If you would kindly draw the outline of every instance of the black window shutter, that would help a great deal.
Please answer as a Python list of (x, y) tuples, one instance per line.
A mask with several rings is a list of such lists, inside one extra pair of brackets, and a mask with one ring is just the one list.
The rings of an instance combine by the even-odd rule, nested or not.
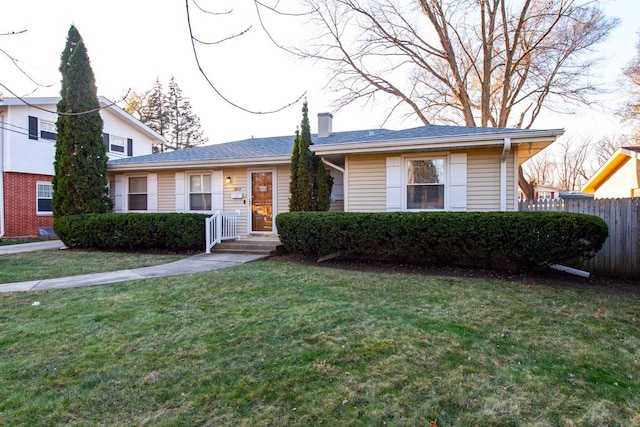
[(28, 119), (28, 138), (32, 140), (38, 140), (38, 118), (33, 116), (29, 116)]
[(133, 140), (130, 138), (128, 138), (127, 141), (127, 156), (133, 156)]
[(103, 140), (105, 144), (106, 150), (106, 152), (109, 152), (109, 134), (107, 133), (103, 133), (102, 136), (103, 136)]

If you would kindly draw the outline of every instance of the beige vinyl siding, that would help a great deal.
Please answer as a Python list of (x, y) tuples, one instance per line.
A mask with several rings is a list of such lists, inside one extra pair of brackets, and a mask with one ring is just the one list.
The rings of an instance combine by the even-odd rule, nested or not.
[(634, 189), (638, 188), (638, 184), (639, 168), (640, 162), (629, 157), (620, 167), (611, 174), (595, 192), (593, 196), (597, 199), (608, 198), (625, 198), (632, 197)]
[(469, 150), (467, 158), (467, 174), (468, 180), (467, 191), (468, 211), (496, 211), (500, 210), (500, 167), (501, 149)]
[(381, 212), (386, 211), (386, 155), (364, 155), (362, 156), (348, 156), (346, 160), (347, 180), (344, 184), (346, 189), (345, 194), (345, 210), (361, 212)]
[[(502, 153), (502, 149), (484, 149), (482, 150), (472, 150), (467, 153), (467, 175), (468, 179), (467, 186), (468, 211), (500, 211), (500, 161)], [(518, 181), (515, 173), (515, 150), (512, 150), (507, 160), (507, 211), (517, 210), (517, 206), (515, 189), (513, 183)]]
[(157, 182), (158, 212), (175, 212), (175, 172), (159, 172), (157, 175)]
[[(247, 220), (249, 197), (247, 183), (247, 168), (235, 168), (233, 169), (227, 169), (223, 170), (223, 201), (224, 211), (232, 211), (236, 210), (240, 213), (238, 225), (238, 231), (241, 236), (248, 236)], [(240, 199), (232, 199), (231, 197), (232, 193), (243, 193), (244, 198)], [(232, 177), (232, 183), (228, 184), (224, 181), (228, 175)]]
[(518, 187), (517, 164), (517, 147), (514, 149), (512, 149), (506, 162), (507, 166), (507, 201), (507, 211), (518, 211)]
[(279, 166), (277, 169), (275, 178), (277, 183), (276, 188), (277, 193), (276, 208), (274, 211), (274, 214), (284, 213), (289, 211), (289, 200), (290, 196), (289, 192), (290, 176), (290, 166)]

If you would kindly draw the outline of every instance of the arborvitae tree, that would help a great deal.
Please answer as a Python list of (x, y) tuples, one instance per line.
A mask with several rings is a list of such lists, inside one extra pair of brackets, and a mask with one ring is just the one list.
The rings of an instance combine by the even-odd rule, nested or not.
[(100, 110), (94, 76), (83, 40), (76, 28), (72, 25), (69, 30), (66, 45), (61, 57), (60, 71), (62, 75), (61, 98), (57, 106), (58, 113), (56, 150), (54, 165), (55, 174), (53, 178), (53, 216), (72, 215), (86, 213), (101, 213), (110, 211), (112, 206), (107, 189), (107, 160), (106, 149), (102, 136), (103, 123), (99, 111)]
[(311, 211), (328, 210), (330, 203), (331, 190), (333, 183), (333, 179), (324, 168), (320, 158), (308, 149), (312, 144), (308, 113), (308, 103), (304, 101), (302, 110), (303, 114), (300, 133), (296, 133), (292, 155), (291, 177), (292, 181), (291, 190), (290, 210)]
[(298, 167), (296, 173), (296, 177), (297, 185), (296, 194), (298, 201), (299, 209), (305, 211), (311, 211), (315, 210), (313, 191), (314, 183), (313, 162), (312, 158), (313, 154), (308, 148), (312, 144), (308, 114), (308, 106), (306, 100), (303, 104), (303, 116), (301, 124), (301, 129), (298, 147)]
[(299, 156), (300, 134), (299, 129), (296, 129), (296, 137), (295, 137), (291, 156), (290, 169), (290, 177), (289, 192), (291, 196), (289, 200), (289, 211), (300, 211), (299, 203), (297, 195), (297, 173), (299, 162)]
[(314, 157), (316, 165), (315, 169), (316, 173), (316, 210), (321, 211), (328, 211), (331, 203), (331, 195), (333, 184), (333, 178), (326, 169), (320, 158), (314, 154)]

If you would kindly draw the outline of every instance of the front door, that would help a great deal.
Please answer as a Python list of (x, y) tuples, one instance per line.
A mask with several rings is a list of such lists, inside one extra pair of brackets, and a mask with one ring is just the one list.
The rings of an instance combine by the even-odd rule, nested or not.
[(261, 233), (273, 233), (273, 172), (269, 171), (258, 171), (256, 172), (250, 172), (251, 194), (251, 227), (250, 232)]

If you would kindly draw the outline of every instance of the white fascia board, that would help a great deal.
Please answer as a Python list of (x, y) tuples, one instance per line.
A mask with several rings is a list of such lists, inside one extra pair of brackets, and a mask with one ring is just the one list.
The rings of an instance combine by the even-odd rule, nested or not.
[(213, 160), (189, 161), (179, 161), (152, 163), (143, 162), (139, 163), (108, 164), (108, 172), (146, 171), (158, 170), (193, 169), (212, 168), (249, 167), (271, 165), (277, 166), (290, 164), (290, 156), (285, 157), (276, 157), (252, 159), (235, 159)]
[(105, 97), (99, 96), (98, 98), (100, 106), (107, 109), (117, 115), (124, 120), (128, 122), (132, 125), (140, 129), (144, 133), (153, 139), (157, 140), (163, 143), (167, 142), (165, 138), (133, 116), (122, 109)]
[(61, 98), (59, 97), (36, 97), (12, 98), (4, 98), (0, 99), (0, 106), (15, 106), (20, 105), (25, 106), (30, 105), (34, 105), (38, 106), (43, 105), (56, 105)]
[[(108, 109), (122, 119), (128, 122), (135, 127), (139, 128), (144, 133), (150, 137), (163, 143), (167, 142), (165, 138), (152, 129), (119, 107), (104, 96), (98, 96), (98, 99), (100, 107)], [(62, 97), (32, 97), (19, 99), (17, 98), (8, 98), (0, 99), (0, 106), (16, 106), (21, 105), (25, 106), (32, 105), (36, 106), (49, 105), (57, 105), (61, 98)]]
[(504, 138), (510, 138), (513, 144), (518, 144), (538, 142), (551, 142), (564, 133), (564, 129), (554, 129), (550, 130), (537, 130), (518, 132), (511, 132), (491, 133), (431, 138), (426, 138), (395, 140), (324, 145), (311, 145), (310, 149), (318, 155), (369, 153), (396, 152), (453, 149), (457, 148), (498, 147), (504, 147)]

